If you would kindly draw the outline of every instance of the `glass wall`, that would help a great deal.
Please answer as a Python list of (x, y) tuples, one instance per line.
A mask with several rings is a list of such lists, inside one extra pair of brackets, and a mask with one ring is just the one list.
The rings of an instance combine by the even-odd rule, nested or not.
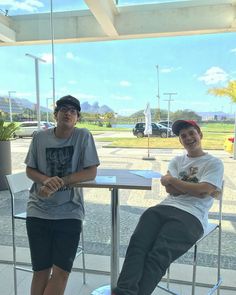
[[(78, 22), (78, 30), (82, 30), (76, 15), (78, 10), (86, 15), (90, 13), (84, 1), (62, 1), (53, 1), (53, 8), (50, 1), (36, 1), (31, 5), (26, 2), (24, 6), (0, 5), (2, 13), (9, 17), (24, 16), (21, 21), (32, 18), (29, 36), (47, 36), (47, 40), (43, 39), (33, 45), (28, 42), (22, 45), (0, 46), (0, 55), (1, 72), (0, 81), (0, 108), (5, 119), (9, 120), (9, 98), (11, 98), (13, 116), (16, 121), (36, 119), (37, 104), (36, 75), (35, 64), (38, 60), (39, 94), (42, 118), (46, 120), (46, 114), (49, 110), (52, 121), (53, 100), (67, 94), (74, 95), (81, 100), (83, 112), (98, 115), (111, 112), (117, 114), (122, 121), (135, 123), (144, 119), (143, 110), (149, 100), (154, 115), (158, 106), (157, 95), (161, 95), (160, 106), (163, 115), (162, 120), (167, 118), (168, 100), (164, 93), (169, 92), (177, 93), (171, 104), (171, 112), (190, 110), (195, 111), (204, 120), (214, 121), (214, 116), (218, 116), (220, 122), (215, 122), (220, 129), (225, 117), (233, 119), (235, 108), (228, 98), (210, 96), (207, 92), (209, 88), (225, 85), (230, 79), (235, 79), (236, 40), (234, 33), (156, 38), (152, 38), (79, 43), (74, 40), (66, 43), (58, 41), (63, 34), (63, 27), (58, 19), (66, 14), (69, 20), (65, 25), (70, 26), (70, 22)], [(110, 193), (106, 190), (97, 191), (86, 189), (86, 222), (84, 227), (87, 253), (106, 256), (110, 255)], [(225, 167), (225, 183), (222, 248), (222, 268), (230, 272), (236, 270), (235, 242), (236, 236), (235, 202), (234, 197), (236, 189), (233, 179), (234, 175), (232, 168), (234, 161), (223, 149), (223, 144), (221, 149), (213, 152), (223, 159)], [(154, 205), (165, 197), (165, 192), (158, 181), (155, 180), (152, 192), (122, 191), (120, 204), (121, 222), (120, 252), (123, 258), (129, 240), (141, 213), (148, 207)], [(98, 138), (99, 151), (103, 168), (151, 169), (166, 173), (168, 163), (176, 151), (167, 149), (168, 143), (164, 150), (156, 151), (157, 163), (145, 163), (130, 152), (119, 147), (105, 155)], [(202, 243), (199, 258), (201, 267), (216, 267), (216, 251), (217, 234)], [(19, 240), (19, 246), (27, 248), (27, 240), (23, 229)], [(134, 138), (130, 125), (120, 137), (131, 135), (129, 141)], [(177, 261), (182, 264), (190, 264), (190, 258), (188, 256)], [(121, 1), (117, 4), (138, 4), (142, 1)], [(3, 239), (3, 246), (11, 246), (10, 234), (8, 239)], [(210, 216), (214, 222), (217, 208), (214, 207)], [(232, 127), (226, 135), (231, 136), (233, 132)], [(148, 1), (156, 3), (168, 1)], [(203, 129), (207, 131), (208, 125)], [(179, 150), (175, 153), (183, 153)]]

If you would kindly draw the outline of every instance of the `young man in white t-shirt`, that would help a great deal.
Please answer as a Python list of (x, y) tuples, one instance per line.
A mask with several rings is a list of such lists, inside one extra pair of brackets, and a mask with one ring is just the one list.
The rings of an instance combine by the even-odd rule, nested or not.
[(207, 226), (208, 218), (208, 212), (213, 203), (214, 199), (221, 190), (223, 177), (223, 164), (219, 159), (214, 157), (203, 151), (201, 144), (202, 134), (201, 130), (195, 121), (177, 120), (172, 127), (173, 132), (178, 136), (180, 141), (187, 153), (181, 156), (177, 156), (170, 162), (167, 174), (161, 177), (161, 183), (165, 188), (168, 194), (166, 199), (159, 204), (146, 210), (142, 215), (136, 228), (130, 240), (125, 259), (116, 287), (113, 291), (112, 295), (147, 295), (151, 294), (165, 273), (171, 263), (190, 249), (203, 234)]

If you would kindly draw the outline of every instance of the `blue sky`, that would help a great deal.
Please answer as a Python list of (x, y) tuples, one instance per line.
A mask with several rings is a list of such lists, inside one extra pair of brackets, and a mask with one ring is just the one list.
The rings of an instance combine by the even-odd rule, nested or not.
[[(231, 33), (206, 35), (149, 39), (143, 39), (119, 41), (79, 43), (55, 45), (55, 76), (56, 98), (66, 94), (72, 94), (79, 98), (82, 102), (87, 101), (91, 104), (97, 101), (101, 105), (106, 104), (119, 114), (128, 115), (145, 108), (147, 101), (153, 109), (157, 107), (157, 64), (159, 67), (160, 109), (167, 109), (167, 96), (162, 94), (168, 92), (175, 92), (171, 106), (171, 112), (180, 109), (191, 109), (196, 112), (203, 111), (217, 111), (232, 112), (236, 110), (228, 98), (217, 98), (206, 93), (209, 88), (225, 86), (229, 80), (236, 79), (236, 33)], [(34, 102), (36, 98), (35, 89), (34, 60), (25, 56), (26, 52), (47, 60), (47, 63), (39, 63), (40, 95), (42, 105), (46, 106), (46, 98), (52, 97), (52, 79), (51, 49), (50, 45), (0, 47), (0, 96), (7, 96), (9, 91), (17, 91), (12, 97), (26, 98)], [(7, 6), (2, 5), (3, 1), (10, 3), (9, 0), (1, 0), (0, 8), (4, 10)], [(23, 1), (27, 4), (42, 1), (29, 1)], [(26, 11), (18, 9), (19, 14)]]

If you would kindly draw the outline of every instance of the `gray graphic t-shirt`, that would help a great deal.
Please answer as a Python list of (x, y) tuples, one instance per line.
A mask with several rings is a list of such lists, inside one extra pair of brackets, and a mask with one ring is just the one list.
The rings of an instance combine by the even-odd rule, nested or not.
[(74, 151), (74, 150), (73, 146), (64, 146), (66, 147), (52, 148), (46, 148), (46, 155), (47, 171), (47, 175), (53, 176), (58, 175), (56, 176), (62, 177), (64, 176), (72, 173), (72, 159)]
[[(57, 176), (62, 177), (81, 170), (90, 166), (99, 165), (99, 161), (94, 141), (90, 132), (86, 129), (75, 128), (70, 138), (66, 139), (61, 139), (56, 137), (53, 129), (38, 132), (33, 138), (27, 155), (25, 161), (26, 165), (37, 170), (46, 175), (51, 176)], [(76, 219), (84, 219), (84, 209), (82, 188), (70, 188), (64, 187), (49, 197), (39, 197), (37, 193), (42, 184), (34, 183), (31, 189), (27, 209), (27, 216), (50, 219), (67, 219), (71, 218)]]

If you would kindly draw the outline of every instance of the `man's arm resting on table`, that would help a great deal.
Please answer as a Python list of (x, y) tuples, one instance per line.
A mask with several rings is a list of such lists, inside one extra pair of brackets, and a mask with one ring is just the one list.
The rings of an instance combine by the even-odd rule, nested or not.
[(49, 177), (41, 173), (36, 169), (27, 166), (26, 170), (27, 176), (35, 182), (41, 184), (43, 184), (42, 185), (39, 190), (38, 194), (42, 197), (47, 197), (51, 195), (64, 186), (72, 186), (77, 183), (85, 181), (92, 180), (96, 177), (97, 171), (97, 166), (91, 166), (84, 169), (78, 172), (76, 172), (61, 178), (57, 176), (51, 177)]
[(214, 195), (216, 188), (215, 186), (206, 182), (198, 183), (193, 183), (185, 181), (183, 181), (174, 177), (169, 174), (166, 175), (161, 178), (161, 182), (165, 187), (169, 185), (170, 185), (175, 189), (183, 194), (188, 194), (201, 198), (206, 196), (204, 195)]
[(64, 185), (68, 186), (72, 186), (77, 183), (85, 181), (87, 181), (95, 179), (97, 172), (97, 166), (95, 165), (96, 166), (92, 166), (85, 168), (82, 170), (78, 172), (73, 173), (64, 177), (62, 177), (63, 182), (64, 180)]
[(26, 172), (27, 176), (35, 182), (42, 185), (39, 190), (38, 193), (39, 195), (43, 197), (47, 197), (51, 195), (59, 189), (65, 185), (63, 179), (57, 176), (51, 177), (48, 176), (38, 171), (37, 169), (27, 166), (26, 168)]

